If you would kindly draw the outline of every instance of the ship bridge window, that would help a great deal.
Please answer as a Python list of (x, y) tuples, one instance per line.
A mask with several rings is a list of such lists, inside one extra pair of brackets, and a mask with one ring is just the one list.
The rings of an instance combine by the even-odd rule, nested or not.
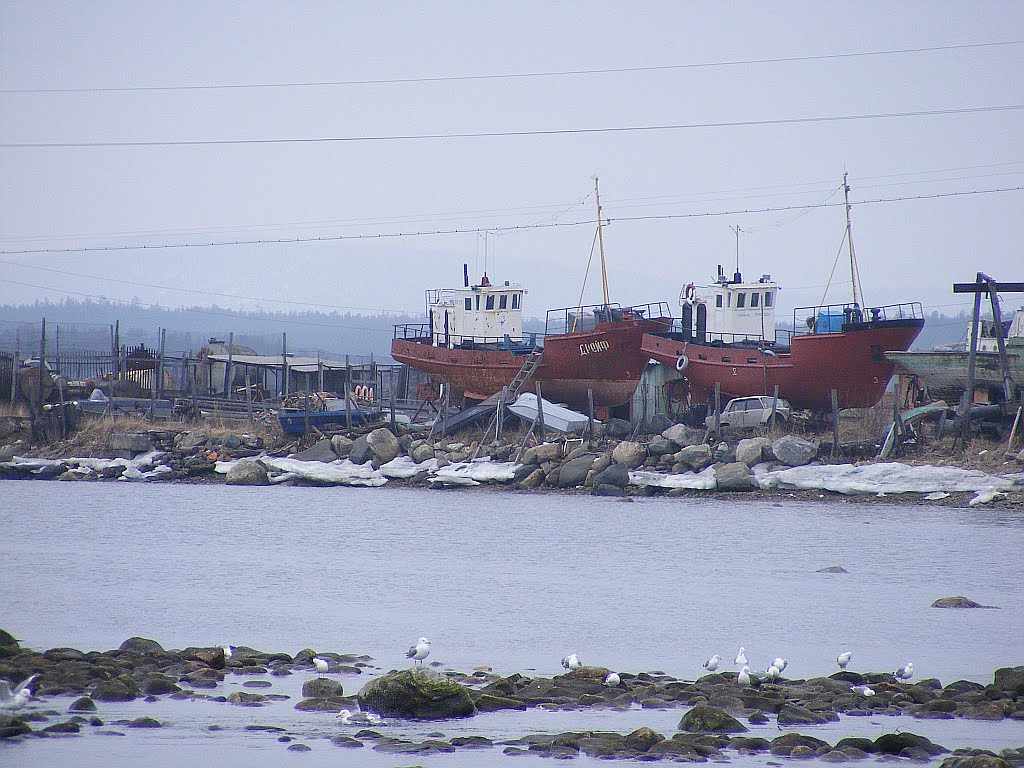
[(507, 302), (508, 298), (507, 294), (500, 294), (499, 307), (501, 309), (507, 309)]
[(466, 298), (465, 299), (465, 309), (468, 310), (472, 310), (472, 299), (468, 297)]
[(732, 303), (732, 294), (728, 292), (727, 297), (727, 307), (731, 307)]
[(742, 292), (737, 294), (737, 305), (736, 303), (737, 308), (744, 308), (745, 302), (746, 294)]
[(764, 293), (764, 307), (772, 307), (772, 292), (769, 291)]
[(751, 298), (750, 305), (753, 309), (753, 307), (758, 307), (759, 303), (760, 294), (757, 292), (751, 292)]
[(480, 296), (478, 293), (475, 297), (475, 306), (476, 310), (480, 310)]
[(716, 297), (716, 307), (720, 309), (723, 305), (723, 299), (722, 294), (717, 294)]
[(487, 295), (486, 300), (486, 310), (494, 310), (494, 295)]
[(520, 306), (520, 298), (519, 294), (512, 294), (512, 309), (518, 309)]

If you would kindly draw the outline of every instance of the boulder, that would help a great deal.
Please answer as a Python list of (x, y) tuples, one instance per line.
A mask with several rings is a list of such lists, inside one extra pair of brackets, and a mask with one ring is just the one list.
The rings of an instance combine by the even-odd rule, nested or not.
[(188, 452), (205, 447), (209, 436), (204, 432), (200, 431), (180, 432), (174, 439), (174, 450), (181, 452)]
[(605, 421), (604, 428), (605, 434), (609, 437), (616, 439), (621, 439), (629, 436), (632, 432), (632, 426), (629, 421), (616, 418), (610, 418)]
[(142, 453), (153, 450), (153, 444), (151, 436), (144, 432), (140, 433), (132, 432), (111, 432), (108, 438), (107, 446), (109, 450), (120, 453), (122, 452), (133, 454)]
[(650, 440), (647, 446), (648, 455), (658, 457), (673, 453), (677, 450), (672, 441), (662, 436), (658, 436)]
[(227, 702), (238, 706), (258, 707), (256, 706), (262, 706), (267, 699), (266, 695), (254, 694), (240, 691), (236, 691), (228, 695)]
[(898, 755), (905, 749), (909, 748), (920, 749), (933, 756), (950, 751), (949, 750), (932, 742), (925, 737), (908, 732), (884, 734), (874, 740), (874, 752), (880, 754)]
[(332, 440), (327, 437), (316, 442), (310, 447), (291, 456), (294, 459), (304, 461), (317, 461), (325, 463), (329, 463), (334, 461), (338, 458), (332, 447)]
[(762, 461), (766, 453), (771, 451), (771, 441), (764, 437), (757, 437), (740, 440), (735, 450), (735, 457), (737, 462), (741, 462), (751, 467)]
[(742, 462), (735, 462), (716, 466), (715, 473), (717, 490), (724, 491), (741, 491), (753, 489), (753, 476), (748, 465)]
[(683, 424), (677, 424), (661, 432), (661, 436), (669, 440), (680, 448), (683, 448), (703, 442), (704, 431), (695, 429)]
[(735, 450), (727, 443), (723, 442), (719, 442), (712, 451), (712, 458), (714, 463), (731, 463), (736, 461), (736, 457)]
[(390, 672), (367, 683), (359, 693), (358, 700), (361, 709), (382, 715), (422, 719), (439, 719), (472, 716), (476, 711), (469, 689), (449, 679), (427, 671), (419, 670), (405, 670)]
[(141, 687), (143, 693), (147, 695), (163, 695), (175, 693), (181, 690), (174, 679), (165, 675), (156, 674), (150, 676), (145, 679)]
[(561, 446), (556, 443), (545, 443), (527, 449), (523, 452), (522, 461), (523, 464), (534, 465), (540, 465), (546, 462), (553, 461), (557, 461), (561, 456)]
[(253, 486), (264, 486), (270, 484), (266, 468), (260, 463), (253, 461), (239, 461), (230, 467), (226, 475), (225, 484), (230, 485)]
[(595, 457), (591, 455), (585, 455), (566, 462), (560, 468), (558, 478), (558, 486), (562, 488), (570, 488), (583, 485), (590, 470), (594, 462)]
[(820, 724), (828, 722), (829, 718), (820, 716), (810, 710), (795, 704), (784, 704), (777, 714), (778, 726), (805, 725)]
[(931, 607), (938, 608), (987, 608), (992, 607), (980, 604), (963, 596), (953, 596), (936, 599), (931, 605)]
[(82, 696), (74, 701), (69, 707), (68, 711), (72, 713), (89, 712), (97, 712), (97, 707), (93, 699), (87, 696)]
[(771, 754), (778, 756), (790, 756), (794, 750), (801, 748), (807, 748), (815, 751), (819, 749), (828, 748), (828, 743), (819, 739), (797, 733), (788, 733), (771, 740), (770, 750)]
[(394, 459), (399, 455), (400, 449), (398, 440), (394, 434), (387, 428), (379, 428), (370, 432), (366, 437), (367, 443), (370, 450), (378, 464), (384, 464)]
[(613, 463), (597, 473), (594, 478), (594, 486), (608, 485), (622, 488), (628, 485), (629, 481), (629, 473), (628, 469), (625, 465), (617, 463)]
[(995, 755), (987, 754), (979, 754), (975, 755), (955, 755), (947, 758), (940, 764), (939, 768), (1010, 768), (1010, 764), (1002, 758)]
[(223, 647), (190, 647), (181, 651), (181, 656), (186, 659), (200, 662), (215, 670), (219, 670), (224, 669), (226, 660)]
[(616, 445), (612, 453), (612, 460), (629, 468), (635, 468), (643, 464), (647, 455), (646, 448), (640, 443), (628, 441), (624, 441)]
[(15, 446), (9, 444), (7, 445), (0, 446), (0, 462), (8, 462), (12, 461), (18, 451)]
[(694, 733), (737, 733), (746, 732), (747, 728), (741, 723), (723, 710), (708, 705), (698, 704), (684, 715), (679, 724), (679, 730)]
[(331, 447), (333, 451), (338, 458), (347, 458), (351, 450), (353, 444), (352, 440), (342, 434), (337, 434), (331, 437)]
[(305, 698), (329, 699), (334, 698), (339, 699), (344, 697), (344, 692), (342, 684), (338, 681), (327, 678), (312, 678), (304, 682), (301, 691), (301, 695)]
[(121, 678), (116, 678), (110, 680), (100, 681), (94, 686), (91, 696), (94, 701), (121, 702), (131, 701), (138, 698), (140, 692), (133, 683), (130, 683)]
[(419, 464), (428, 461), (434, 457), (434, 449), (429, 443), (424, 442), (413, 446), (409, 455), (415, 463)]
[(611, 455), (610, 452), (606, 452), (597, 457), (591, 469), (596, 473), (599, 473), (608, 468), (612, 463)]
[(1010, 692), (1016, 695), (1024, 695), (1024, 666), (998, 668), (994, 674), (994, 686), (997, 690)]
[(541, 486), (544, 482), (546, 477), (544, 471), (539, 468), (535, 468), (519, 483), (519, 487), (523, 489), (533, 489)]
[(695, 471), (700, 471), (711, 465), (712, 461), (712, 455), (710, 447), (705, 444), (694, 444), (685, 447), (675, 454), (676, 462), (683, 464)]
[(367, 436), (363, 435), (354, 440), (350, 448), (350, 452), (348, 457), (351, 462), (361, 465), (371, 460), (373, 456), (367, 440)]
[(625, 746), (629, 749), (640, 752), (645, 752), (658, 743), (665, 740), (664, 736), (647, 727), (641, 727), (626, 735), (625, 740)]
[(772, 451), (778, 461), (792, 467), (807, 465), (817, 457), (818, 447), (816, 443), (791, 435), (786, 435), (772, 442)]

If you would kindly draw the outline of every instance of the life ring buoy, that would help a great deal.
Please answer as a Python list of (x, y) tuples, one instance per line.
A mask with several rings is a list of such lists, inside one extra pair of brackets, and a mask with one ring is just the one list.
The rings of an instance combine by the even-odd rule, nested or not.
[(688, 357), (684, 354), (680, 354), (677, 359), (676, 364), (676, 370), (681, 372), (687, 368), (688, 364)]
[(692, 303), (695, 298), (695, 286), (693, 283), (689, 283), (685, 288), (684, 293), (684, 297), (686, 301)]

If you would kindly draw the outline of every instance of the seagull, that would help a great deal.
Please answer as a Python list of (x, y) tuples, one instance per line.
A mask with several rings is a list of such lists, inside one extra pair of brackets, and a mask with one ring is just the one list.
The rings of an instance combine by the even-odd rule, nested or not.
[(904, 681), (910, 680), (914, 676), (913, 663), (908, 661), (905, 665), (899, 668), (894, 672), (894, 676), (899, 680)]
[(6, 680), (0, 680), (0, 710), (8, 710), (12, 712), (22, 708), (26, 706), (32, 695), (32, 691), (27, 687), (40, 675), (36, 674), (31, 676), (16, 686), (12, 691), (9, 684)]
[(773, 664), (767, 668), (765, 675), (767, 680), (774, 681), (778, 679), (781, 673), (778, 667)]
[(225, 660), (230, 659), (233, 655), (235, 647), (229, 644), (222, 646), (222, 650), (225, 658)]
[(771, 666), (775, 666), (778, 670), (780, 675), (788, 666), (788, 660), (784, 658), (780, 657), (776, 657), (772, 662)]
[(347, 709), (342, 709), (337, 713), (337, 717), (341, 719), (342, 724), (347, 725), (377, 725), (382, 722), (382, 718), (372, 713), (366, 713), (359, 711), (353, 712)]
[(851, 686), (850, 689), (853, 692), (866, 697), (875, 695), (875, 691), (867, 685), (861, 685), (857, 686)]
[(741, 646), (734, 660), (734, 664), (738, 666), (743, 666), (749, 663), (745, 653), (745, 648)]
[(714, 654), (703, 663), (702, 667), (710, 672), (715, 672), (718, 668), (722, 659), (718, 654)]
[(329, 668), (328, 660), (318, 657), (313, 657), (312, 663), (317, 673), (321, 677), (327, 673)]
[(838, 665), (842, 670), (846, 670), (847, 667), (852, 657), (852, 652), (848, 651), (844, 651), (838, 655), (836, 660)]
[(619, 686), (620, 682), (620, 677), (616, 672), (611, 672), (604, 678), (604, 685), (608, 687), (615, 687)]
[(431, 646), (431, 641), (425, 637), (420, 637), (414, 646), (410, 647), (406, 653), (406, 657), (420, 663), (430, 654)]
[(738, 684), (742, 686), (750, 686), (751, 682), (751, 677), (749, 667), (744, 665), (738, 674), (737, 679)]
[(568, 671), (574, 671), (583, 666), (577, 654), (574, 653), (562, 658), (561, 662), (561, 666)]

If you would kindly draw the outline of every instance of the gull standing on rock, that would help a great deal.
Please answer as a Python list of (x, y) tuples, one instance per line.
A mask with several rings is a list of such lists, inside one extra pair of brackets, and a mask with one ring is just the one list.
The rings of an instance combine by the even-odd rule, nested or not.
[(319, 657), (313, 657), (312, 663), (319, 676), (322, 677), (328, 672), (329, 666), (328, 661)]
[(621, 681), (620, 676), (614, 672), (610, 672), (604, 679), (604, 685), (607, 687), (618, 687)]
[(28, 686), (40, 675), (34, 674), (16, 686), (12, 691), (9, 684), (6, 680), (0, 680), (0, 711), (8, 711), (13, 712), (26, 706), (32, 695), (32, 693)]
[(703, 663), (702, 667), (710, 672), (714, 672), (718, 669), (722, 659), (718, 654), (714, 654)]
[(382, 718), (372, 713), (366, 713), (359, 711), (353, 712), (347, 709), (341, 709), (337, 714), (343, 725), (377, 725), (382, 722)]
[(583, 666), (582, 663), (577, 654), (574, 653), (562, 658), (561, 662), (561, 666), (568, 671), (574, 671)]
[(406, 653), (406, 658), (411, 658), (415, 662), (422, 664), (423, 660), (429, 656), (431, 648), (431, 641), (425, 637), (420, 637), (414, 646), (410, 647)]
[(838, 655), (836, 661), (841, 670), (846, 670), (849, 663), (852, 658), (852, 652), (848, 651), (844, 651)]
[(913, 663), (908, 661), (906, 664), (899, 668), (894, 672), (894, 676), (901, 681), (908, 681), (914, 676)]
[(738, 674), (737, 679), (738, 684), (745, 687), (750, 686), (751, 682), (751, 677), (749, 667), (744, 665)]
[(776, 657), (772, 662), (771, 666), (776, 667), (780, 675), (788, 666), (788, 660), (784, 658), (780, 657)]
[(781, 673), (778, 667), (773, 664), (768, 667), (766, 671), (765, 676), (767, 680), (773, 682), (778, 679)]
[(867, 685), (860, 685), (858, 686), (851, 686), (850, 689), (851, 691), (863, 696), (867, 697), (875, 695), (875, 691)]
[(227, 644), (222, 646), (222, 650), (226, 661), (232, 657), (235, 647), (229, 644)]
[(749, 662), (745, 653), (745, 648), (741, 645), (738, 650), (737, 654), (734, 660), (734, 664), (738, 666), (743, 666), (748, 665)]

